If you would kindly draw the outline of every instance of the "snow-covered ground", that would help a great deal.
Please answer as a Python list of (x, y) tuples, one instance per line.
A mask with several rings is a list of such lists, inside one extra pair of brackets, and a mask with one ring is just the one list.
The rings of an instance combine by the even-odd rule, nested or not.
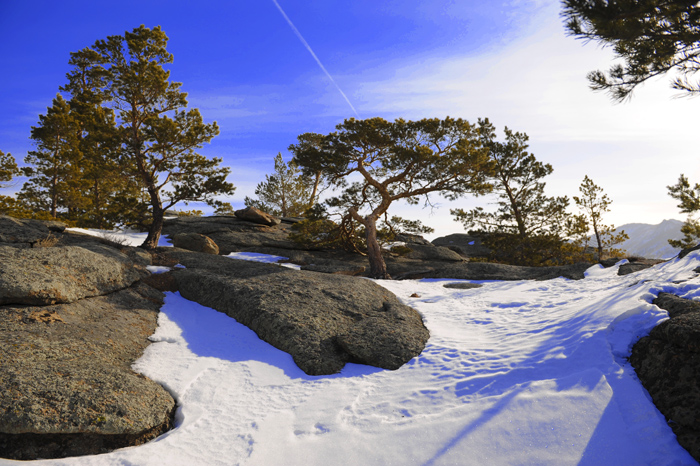
[[(148, 444), (90, 457), (35, 461), (41, 465), (424, 465), (697, 465), (679, 443), (626, 361), (632, 344), (668, 315), (649, 302), (662, 290), (690, 298), (700, 298), (700, 279), (691, 271), (700, 265), (700, 251), (644, 271), (620, 277), (616, 268), (591, 267), (583, 281), (560, 279), (536, 282), (484, 282), (481, 288), (465, 290), (443, 288), (443, 284), (457, 280), (379, 281), (422, 315), (432, 335), (423, 353), (395, 372), (350, 364), (338, 375), (309, 377), (295, 366), (290, 356), (259, 340), (253, 332), (223, 314), (184, 299), (176, 293), (168, 293), (152, 343), (134, 366), (136, 370), (163, 384), (178, 400), (176, 429)], [(0, 466), (16, 463), (1, 459)]]

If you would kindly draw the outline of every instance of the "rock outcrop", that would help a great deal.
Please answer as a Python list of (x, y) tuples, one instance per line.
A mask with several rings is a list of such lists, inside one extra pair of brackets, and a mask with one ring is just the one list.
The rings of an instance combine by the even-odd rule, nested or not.
[(401, 274), (397, 278), (409, 279), (432, 278), (446, 278), (476, 280), (547, 280), (562, 277), (576, 280), (584, 278), (584, 272), (593, 264), (581, 263), (564, 266), (538, 267), (528, 267), (480, 262), (463, 262), (454, 264), (446, 264), (436, 268), (427, 268)]
[(163, 294), (143, 284), (110, 295), (85, 299), (69, 304), (38, 307), (32, 306), (0, 306), (0, 385), (2, 392), (0, 399), (0, 457), (19, 459), (50, 458), (101, 453), (112, 449), (144, 443), (171, 428), (175, 402), (167, 391), (151, 380), (132, 371), (130, 366), (142, 353), (156, 326), (156, 320)]
[(299, 245), (288, 239), (288, 229), (293, 224), (285, 222), (269, 226), (229, 216), (215, 216), (213, 217), (183, 217), (165, 220), (163, 233), (172, 238), (178, 234), (191, 233), (204, 235), (212, 239), (219, 248), (219, 254), (226, 255), (232, 252), (261, 252), (265, 249), (271, 249), (271, 253), (280, 250), (289, 250), (300, 249)]
[[(99, 238), (62, 232), (53, 224), (0, 217), (0, 224), (10, 225), (9, 229), (0, 229), (4, 241), (0, 249), (0, 406), (0, 457), (27, 460), (103, 453), (118, 448), (144, 443), (171, 428), (175, 405), (173, 398), (162, 386), (131, 370), (131, 365), (149, 344), (148, 337), (155, 331), (157, 315), (162, 304), (162, 293), (138, 281), (148, 274), (145, 268), (150, 262), (150, 254), (136, 248), (108, 246)], [(54, 234), (53, 247), (39, 247), (31, 241), (41, 241), (48, 232)]]
[(483, 258), (488, 257), (490, 253), (490, 249), (482, 245), (482, 241), (480, 237), (473, 235), (457, 233), (437, 238), (431, 242), (432, 244), (448, 248), (456, 252), (461, 256), (465, 258)]
[(370, 281), (345, 276), (292, 270), (272, 264), (265, 264), (243, 261), (222, 257), (209, 257), (188, 251), (160, 249), (159, 253), (171, 262), (181, 263), (185, 268), (172, 272), (182, 296), (227, 314), (256, 332), (261, 339), (292, 355), (297, 365), (309, 375), (321, 375), (337, 373), (348, 361), (388, 369), (397, 369), (422, 351), (430, 335), (416, 310), (402, 304), (392, 293)]
[(51, 237), (55, 233), (60, 233), (65, 230), (66, 225), (60, 222), (54, 221), (42, 221), (30, 219), (18, 219), (0, 214), (0, 246), (5, 245), (10, 245), (21, 248), (31, 248), (39, 242)]
[(661, 293), (652, 303), (668, 311), (670, 319), (663, 322), (654, 328), (649, 335), (640, 339), (633, 347), (630, 362), (635, 369), (640, 380), (651, 396), (657, 408), (667, 419), (679, 442), (696, 460), (700, 461), (700, 302), (683, 299), (669, 293)]
[(103, 295), (126, 288), (141, 278), (146, 272), (134, 267), (134, 262), (127, 256), (114, 249), (104, 245), (91, 245), (90, 249), (75, 246), (23, 249), (0, 245), (0, 304), (49, 305), (59, 303), (70, 303), (86, 297)]
[[(360, 275), (366, 273), (368, 262), (366, 257), (337, 250), (308, 250), (289, 239), (288, 234), (293, 223), (283, 222), (274, 226), (265, 226), (237, 218), (236, 217), (184, 217), (166, 220), (163, 230), (171, 236), (185, 232), (197, 233), (208, 236), (218, 244), (222, 256), (234, 252), (254, 252), (288, 257), (290, 262), (300, 265), (305, 270), (335, 274)], [(477, 280), (545, 280), (562, 276), (571, 279), (584, 279), (583, 272), (593, 264), (577, 264), (570, 266), (546, 267), (524, 267), (478, 262), (468, 262), (453, 249), (428, 242), (418, 235), (400, 235), (397, 239), (404, 242), (408, 251), (404, 256), (387, 253), (385, 260), (389, 274), (399, 279), (438, 278), (455, 278)], [(457, 244), (465, 247), (464, 242), (478, 241), (478, 237), (456, 234), (444, 237), (445, 241), (434, 241), (441, 244)], [(472, 245), (481, 248), (480, 243)]]

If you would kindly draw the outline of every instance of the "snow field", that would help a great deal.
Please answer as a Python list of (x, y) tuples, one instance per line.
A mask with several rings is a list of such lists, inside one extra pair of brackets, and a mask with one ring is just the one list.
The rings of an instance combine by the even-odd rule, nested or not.
[[(619, 278), (616, 268), (591, 267), (584, 281), (558, 279), (539, 282), (482, 282), (483, 288), (465, 290), (447, 289), (442, 284), (458, 280), (378, 281), (420, 312), (432, 335), (423, 353), (398, 370), (392, 372), (350, 363), (339, 375), (310, 377), (297, 368), (290, 356), (259, 340), (253, 332), (221, 313), (168, 293), (152, 343), (133, 368), (164, 385), (178, 401), (176, 428), (151, 443), (98, 456), (36, 461), (42, 465), (527, 465), (697, 465), (680, 445), (626, 361), (633, 343), (668, 315), (649, 302), (661, 291), (671, 291), (688, 298), (700, 297), (700, 279), (694, 278), (700, 252), (649, 269)], [(0, 459), (0, 465), (16, 463)]]

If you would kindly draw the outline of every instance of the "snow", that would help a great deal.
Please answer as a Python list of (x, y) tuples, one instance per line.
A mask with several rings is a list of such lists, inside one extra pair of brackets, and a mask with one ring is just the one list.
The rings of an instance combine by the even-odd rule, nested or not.
[[(66, 230), (74, 232), (86, 234), (99, 237), (128, 246), (140, 246), (145, 240), (147, 236), (147, 232), (141, 232), (129, 229), (119, 230), (104, 230), (94, 229), (72, 228), (66, 228)], [(163, 235), (160, 238), (158, 246), (172, 246), (169, 238)]]
[(232, 252), (226, 256), (234, 259), (252, 261), (267, 263), (277, 263), (278, 265), (298, 270), (300, 270), (301, 266), (294, 264), (286, 262), (279, 262), (282, 261), (289, 260), (288, 257), (249, 252)]
[[(581, 282), (564, 279), (513, 282), (483, 281), (477, 289), (447, 289), (442, 285), (465, 280), (378, 281), (420, 312), (432, 335), (423, 353), (395, 372), (350, 363), (339, 375), (311, 377), (299, 370), (288, 355), (259, 340), (253, 332), (225, 315), (182, 298), (178, 293), (167, 293), (153, 341), (133, 368), (164, 385), (178, 401), (176, 428), (150, 443), (95, 456), (35, 461), (41, 465), (424, 465), (697, 465), (677, 443), (663, 416), (657, 411), (626, 360), (635, 341), (668, 316), (650, 301), (662, 290), (690, 298), (700, 298), (700, 280), (693, 271), (700, 263), (700, 251), (637, 273), (617, 277), (618, 265), (612, 268), (592, 267)], [(0, 465), (11, 465), (14, 461), (0, 460)]]

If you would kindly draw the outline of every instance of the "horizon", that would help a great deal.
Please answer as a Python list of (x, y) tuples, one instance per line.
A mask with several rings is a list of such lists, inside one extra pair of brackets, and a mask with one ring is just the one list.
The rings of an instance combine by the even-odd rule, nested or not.
[[(473, 121), (487, 116), (502, 134), (504, 126), (528, 134), (532, 154), (555, 169), (545, 180), (547, 196), (574, 196), (586, 174), (614, 201), (603, 222), (618, 226), (631, 223), (657, 224), (667, 219), (685, 220), (666, 190), (683, 172), (692, 183), (700, 182), (700, 166), (689, 165), (696, 140), (691, 115), (695, 103), (672, 90), (667, 76), (640, 86), (629, 101), (615, 105), (606, 94), (589, 90), (585, 75), (596, 69), (608, 70), (612, 62), (610, 50), (566, 36), (558, 1), (502, 1), (493, 3), (389, 0), (378, 6), (365, 0), (350, 3), (315, 0), (301, 4), (282, 0), (240, 5), (215, 0), (193, 7), (183, 2), (101, 4), (78, 0), (65, 2), (6, 2), (0, 6), (0, 52), (12, 69), (0, 76), (0, 150), (11, 153), (20, 165), (32, 146), (28, 136), (64, 82), (70, 54), (107, 37), (145, 25), (150, 28), (160, 25), (169, 38), (168, 50), (175, 56), (170, 75), (188, 94), (190, 107), (199, 108), (205, 121), (218, 123), (222, 133), (199, 152), (208, 157), (219, 157), (233, 170), (228, 179), (237, 187), (235, 195), (227, 200), (238, 210), (246, 196), (254, 197), (254, 187), (273, 171), (273, 157), (280, 151), (287, 162), (291, 159), (286, 149), (304, 132), (329, 133), (347, 117), (407, 119), (458, 117)], [(451, 203), (437, 196), (431, 198), (437, 209), (422, 210), (420, 206), (392, 205), (389, 213), (411, 219), (419, 218), (436, 230), (432, 237), (465, 231), (449, 214), (449, 208), (487, 206), (490, 197), (467, 197)], [(1, 190), (5, 195), (19, 190), (24, 179), (19, 176), (13, 188)], [(207, 210), (192, 202), (188, 208)]]

